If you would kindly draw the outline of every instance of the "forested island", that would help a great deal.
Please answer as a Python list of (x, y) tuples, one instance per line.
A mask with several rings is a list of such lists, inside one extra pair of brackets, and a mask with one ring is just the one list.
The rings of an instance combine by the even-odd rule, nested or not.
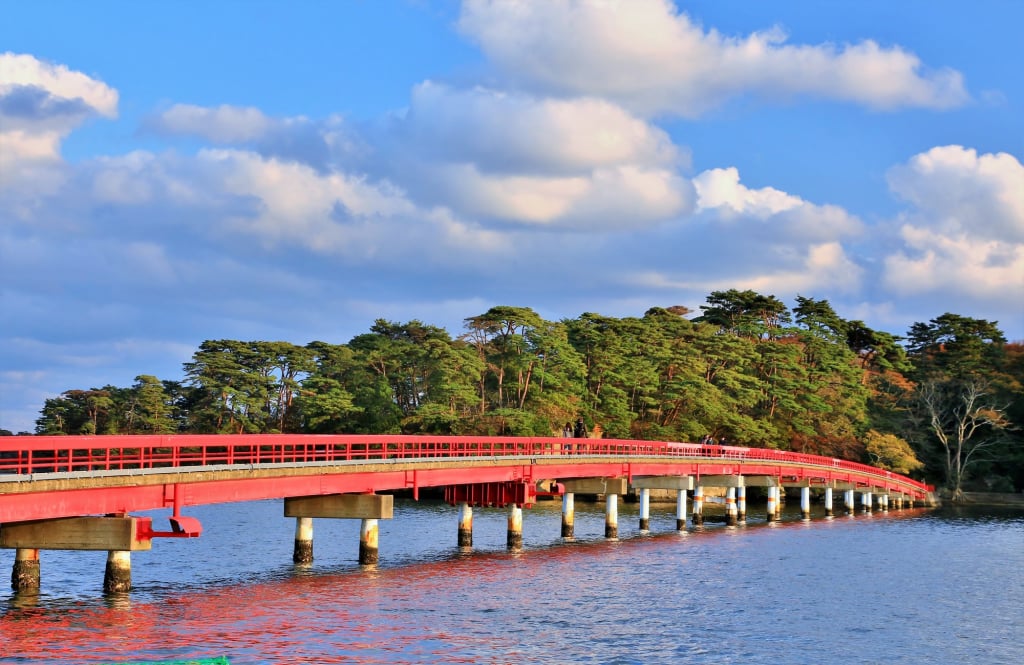
[(347, 343), (211, 340), (202, 343), (177, 380), (140, 374), (132, 387), (73, 388), (46, 402), (36, 423), (36, 434), (245, 433), (356, 433), (558, 435), (565, 424), (582, 417), (593, 436), (695, 442), (708, 435), (727, 444), (797, 451), (862, 461), (947, 487), (955, 500), (966, 490), (1005, 492), (1024, 490), (1024, 343), (1008, 343), (996, 323), (946, 313), (926, 323), (914, 323), (904, 338), (868, 328), (863, 322), (842, 319), (827, 301), (798, 297), (792, 309), (773, 296), (733, 290), (712, 292), (699, 315), (683, 307), (651, 308), (641, 317), (616, 318), (590, 313), (556, 322), (544, 320), (529, 307), (498, 306), (466, 319), (460, 335), (416, 320), (402, 323), (380, 320)]

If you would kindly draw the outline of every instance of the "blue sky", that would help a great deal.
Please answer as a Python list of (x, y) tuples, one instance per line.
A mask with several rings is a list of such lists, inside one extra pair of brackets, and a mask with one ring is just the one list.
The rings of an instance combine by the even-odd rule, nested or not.
[(1015, 1), (795, 2), (567, 2), (342, 1), (96, 2), (0, 0), (0, 382), (0, 429), (31, 430), (44, 400), (72, 388), (131, 385), (140, 373), (176, 380), (201, 341), (218, 338), (346, 342), (381, 318), (402, 322), (418, 319), (461, 334), (463, 320), (499, 304), (530, 306), (547, 319), (573, 318), (587, 311), (637, 317), (652, 306), (684, 305), (697, 310), (712, 290), (751, 288), (793, 305), (797, 295), (829, 300), (840, 315), (895, 334), (947, 312), (997, 321), (1011, 340), (1024, 340), (1024, 53), (1019, 34), (1024, 4)]

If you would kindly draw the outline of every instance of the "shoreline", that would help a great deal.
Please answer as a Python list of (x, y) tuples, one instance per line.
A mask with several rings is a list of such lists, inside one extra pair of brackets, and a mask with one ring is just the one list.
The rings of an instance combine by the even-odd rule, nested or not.
[[(969, 492), (964, 492), (966, 502), (958, 505), (994, 506), (1009, 507), (1015, 507), (1024, 508), (1024, 494), (1020, 493)], [(948, 505), (957, 505), (948, 502), (948, 499), (945, 503)]]

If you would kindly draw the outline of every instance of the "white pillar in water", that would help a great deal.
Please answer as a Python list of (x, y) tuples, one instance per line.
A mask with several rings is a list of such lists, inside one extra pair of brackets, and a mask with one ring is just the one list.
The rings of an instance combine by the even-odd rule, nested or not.
[(130, 551), (112, 550), (108, 552), (104, 580), (104, 591), (108, 593), (128, 592), (131, 588), (131, 560)]
[(803, 519), (810, 519), (810, 514), (811, 510), (810, 503), (810, 487), (801, 487), (801, 512)]
[(872, 512), (872, 493), (868, 491), (862, 492), (862, 509), (866, 512)]
[(561, 537), (569, 539), (574, 538), (574, 493), (570, 492), (564, 492), (562, 502), (562, 514)]
[(677, 494), (676, 515), (676, 528), (680, 531), (685, 530), (686, 526), (687, 512), (687, 489), (680, 489)]
[(360, 564), (368, 565), (377, 564), (379, 559), (379, 524), (377, 519), (367, 518), (361, 520), (360, 538), (359, 559)]
[(31, 548), (16, 548), (15, 560), (11, 578), (11, 587), (16, 591), (38, 591), (40, 587), (40, 562), (39, 549)]
[(639, 529), (642, 531), (648, 531), (650, 519), (649, 517), (650, 509), (650, 489), (643, 488), (639, 490), (640, 494), (639, 496), (640, 506)]
[(778, 488), (770, 485), (767, 489), (767, 500), (766, 517), (767, 521), (771, 522), (777, 519), (776, 496)]
[(458, 539), (458, 547), (471, 547), (473, 543), (473, 511), (468, 502), (461, 502), (459, 506)]
[(853, 489), (849, 489), (844, 491), (844, 501), (845, 507), (847, 511), (850, 515), (854, 514), (855, 510), (855, 493)]
[(517, 550), (522, 548), (523, 536), (522, 532), (523, 526), (522, 508), (513, 503), (509, 505), (509, 512), (507, 522), (507, 549)]
[(745, 485), (740, 487), (736, 488), (737, 495), (737, 499), (736, 503), (737, 507), (737, 516), (739, 521), (746, 521), (746, 489)]
[(830, 486), (825, 489), (824, 501), (825, 505), (825, 516), (833, 516), (833, 490)]
[(311, 563), (313, 560), (313, 518), (309, 517), (297, 517), (295, 535), (293, 555), (293, 562), (302, 564)]
[(698, 484), (694, 491), (693, 507), (691, 520), (694, 525), (703, 525), (703, 487)]
[(606, 494), (606, 514), (605, 537), (613, 539), (618, 537), (617, 523), (618, 519), (617, 504), (618, 494)]
[(738, 513), (736, 503), (736, 488), (728, 487), (726, 493), (726, 501), (725, 505), (726, 511), (726, 521), (727, 525), (736, 525)]

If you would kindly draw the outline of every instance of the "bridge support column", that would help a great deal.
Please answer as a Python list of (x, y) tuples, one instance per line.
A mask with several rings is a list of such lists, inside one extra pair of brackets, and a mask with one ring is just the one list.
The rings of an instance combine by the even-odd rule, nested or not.
[(730, 487), (726, 491), (726, 501), (725, 505), (726, 515), (726, 525), (735, 526), (738, 520), (737, 517), (738, 513), (736, 503), (736, 488)]
[(833, 516), (833, 490), (830, 486), (825, 489), (824, 501), (825, 505), (825, 515), (829, 517)]
[(810, 487), (801, 487), (801, 514), (803, 519), (810, 519), (811, 514), (810, 499)]
[(11, 587), (16, 591), (37, 591), (40, 587), (40, 565), (39, 550), (34, 548), (17, 548), (11, 578)]
[(680, 489), (677, 494), (676, 517), (676, 527), (677, 531), (682, 531), (686, 529), (687, 513), (687, 489)]
[(359, 563), (365, 565), (377, 564), (379, 560), (379, 528), (377, 519), (369, 519), (365, 518), (361, 520), (359, 555)]
[(697, 485), (694, 491), (693, 505), (691, 521), (695, 526), (699, 526), (703, 524), (703, 488), (701, 485)]
[(736, 489), (737, 496), (736, 500), (737, 512), (737, 520), (741, 522), (746, 522), (746, 486), (741, 486)]
[(130, 551), (122, 550), (113, 550), (108, 552), (104, 578), (104, 593), (120, 593), (129, 591), (131, 587), (131, 570)]
[(862, 510), (868, 513), (872, 512), (872, 504), (873, 498), (871, 492), (866, 491), (862, 493)]
[(313, 518), (307, 517), (298, 517), (296, 520), (296, 526), (293, 556), (293, 562), (299, 564), (307, 564), (313, 562)]
[(889, 509), (889, 497), (887, 493), (879, 495), (879, 499), (881, 510), (887, 512)]
[(618, 495), (610, 493), (606, 495), (605, 537), (611, 539), (618, 539)]
[(570, 539), (574, 539), (574, 493), (570, 492), (564, 492), (562, 499), (561, 528), (561, 534), (562, 538)]
[(776, 505), (777, 499), (778, 487), (770, 486), (766, 488), (767, 490), (767, 497), (766, 520), (769, 522), (774, 522), (778, 518)]
[(855, 512), (855, 490), (849, 489), (844, 491), (844, 502), (845, 508), (848, 514), (853, 515)]
[(459, 503), (458, 540), (458, 547), (471, 547), (473, 543), (473, 513), (472, 508), (467, 502)]
[(522, 508), (514, 504), (510, 504), (507, 525), (507, 548), (511, 550), (521, 550), (523, 542), (523, 533), (522, 535), (523, 523)]
[(645, 488), (639, 490), (640, 509), (639, 528), (642, 531), (649, 531), (650, 524), (649, 512), (650, 514), (650, 489)]
[[(284, 498), (284, 517), (311, 518), (361, 519), (359, 551), (359, 563), (364, 564), (378, 563), (379, 554), (378, 519), (389, 519), (393, 517), (393, 495), (359, 494), (334, 494)], [(301, 522), (297, 522), (296, 541), (297, 549), (300, 536)], [(312, 546), (312, 524), (310, 521), (309, 530), (310, 553)]]

